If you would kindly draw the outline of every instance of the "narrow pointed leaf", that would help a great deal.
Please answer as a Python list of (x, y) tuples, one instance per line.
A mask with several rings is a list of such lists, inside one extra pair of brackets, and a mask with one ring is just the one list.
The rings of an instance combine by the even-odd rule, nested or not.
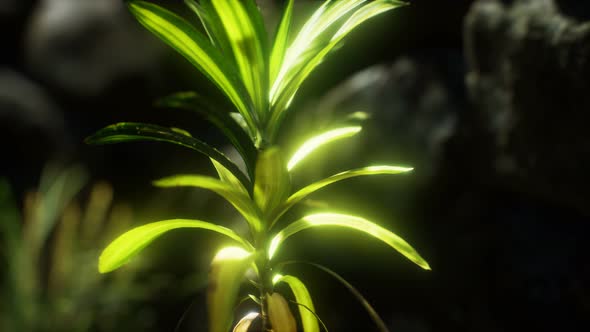
[(285, 6), (282, 17), (279, 23), (275, 36), (270, 57), (269, 74), (269, 82), (274, 82), (278, 75), (286, 52), (293, 10), (293, 4), (294, 0), (288, 0)]
[(305, 142), (294, 154), (289, 161), (287, 165), (288, 172), (290, 171), (301, 161), (315, 150), (320, 147), (336, 140), (353, 136), (360, 132), (362, 128), (359, 126), (351, 126), (353, 127), (348, 127), (333, 129), (313, 137)]
[(290, 189), (290, 177), (282, 158), (279, 148), (273, 147), (260, 152), (255, 172), (254, 193), (254, 200), (264, 216), (270, 215), (273, 210), (284, 202), (288, 196)]
[(156, 125), (140, 123), (126, 122), (108, 126), (100, 130), (85, 140), (87, 144), (99, 145), (135, 141), (153, 141), (166, 142), (186, 147), (199, 152), (219, 162), (239, 178), (246, 188), (250, 188), (250, 182), (234, 163), (227, 158), (223, 153), (200, 140), (176, 130)]
[(283, 296), (276, 292), (266, 295), (268, 308), (268, 316), (272, 327), (274, 332), (297, 332), (297, 325), (294, 317), (289, 307), (288, 303)]
[(238, 187), (234, 187), (227, 183), (209, 176), (195, 175), (175, 175), (158, 180), (153, 182), (153, 184), (159, 187), (176, 187), (187, 186), (201, 188), (210, 190), (218, 194), (224, 198), (238, 210), (245, 218), (253, 230), (257, 231), (261, 229), (261, 225), (255, 207), (248, 196)]
[(263, 35), (259, 35), (257, 27), (254, 21), (259, 14), (258, 10), (247, 10), (252, 8), (246, 4), (254, 0), (210, 0), (225, 30), (226, 35), (233, 53), (237, 67), (243, 82), (253, 102), (259, 118), (263, 117), (266, 106), (266, 78), (265, 59), (262, 44)]
[(172, 219), (150, 223), (130, 230), (120, 236), (108, 245), (99, 258), (99, 272), (106, 273), (115, 270), (126, 263), (157, 238), (169, 231), (181, 228), (197, 228), (210, 230), (226, 236), (236, 241), (246, 248), (253, 248), (248, 242), (230, 229), (211, 223), (198, 220), (182, 219)]
[(213, 165), (216, 170), (221, 181), (227, 184), (237, 191), (243, 194), (249, 199), (249, 193), (247, 189), (243, 185), (239, 179), (234, 174), (221, 164), (215, 160), (211, 158), (210, 159)]
[(248, 332), (249, 329), (252, 323), (259, 317), (259, 313), (255, 312), (252, 312), (247, 314), (243, 317), (240, 320), (236, 325), (233, 330), (233, 332)]
[(223, 55), (211, 45), (209, 40), (198, 31), (189, 23), (182, 18), (171, 12), (154, 4), (142, 1), (129, 1), (129, 9), (141, 24), (177, 51), (221, 89), (224, 94), (228, 97), (247, 121), (252, 135), (256, 130), (255, 120), (250, 116), (251, 107), (250, 100), (237, 76), (235, 67), (225, 59)]
[(227, 247), (220, 250), (215, 256), (211, 264), (209, 276), (209, 286), (207, 294), (209, 321), (209, 332), (229, 332), (233, 320), (233, 310), (237, 301), (239, 289), (246, 273), (254, 261), (255, 256), (250, 252), (238, 247)]
[(297, 261), (289, 262), (287, 264), (304, 264), (312, 266), (328, 274), (337, 280), (350, 291), (353, 295), (365, 309), (368, 313), (377, 326), (378, 330), (381, 332), (390, 332), (383, 320), (377, 312), (364, 296), (351, 284), (345, 279), (337, 273), (330, 269), (322, 265), (314, 263), (309, 262)]
[(305, 332), (319, 332), (319, 325), (315, 313), (315, 309), (309, 292), (303, 282), (299, 279), (293, 276), (287, 275), (278, 275), (273, 278), (273, 284), (277, 284), (283, 282), (289, 286), (295, 297), (297, 303), (301, 305), (299, 309), (303, 330)]
[(274, 225), (280, 216), (281, 216), (293, 206), (309, 195), (333, 183), (350, 178), (360, 176), (387, 174), (394, 175), (408, 172), (413, 170), (414, 168), (398, 166), (371, 166), (369, 167), (361, 168), (342, 172), (337, 174), (313, 183), (299, 190), (290, 196), (285, 203), (286, 204), (281, 205), (272, 217), (273, 222), (271, 223)]
[(283, 242), (292, 235), (309, 228), (331, 226), (350, 228), (367, 234), (385, 243), (422, 268), (426, 270), (430, 270), (430, 266), (418, 253), (415, 249), (404, 240), (392, 232), (382, 227), (363, 218), (347, 215), (331, 213), (321, 213), (307, 216), (290, 224), (274, 236), (270, 243), (269, 250), (269, 256), (271, 259)]
[(241, 126), (236, 122), (229, 111), (222, 106), (214, 105), (207, 101), (201, 96), (194, 92), (179, 92), (160, 99), (156, 104), (158, 107), (176, 108), (196, 112), (203, 116), (220, 130), (228, 139), (240, 154), (244, 160), (248, 165), (253, 165), (256, 159), (256, 149), (251, 138), (248, 135), (248, 129)]

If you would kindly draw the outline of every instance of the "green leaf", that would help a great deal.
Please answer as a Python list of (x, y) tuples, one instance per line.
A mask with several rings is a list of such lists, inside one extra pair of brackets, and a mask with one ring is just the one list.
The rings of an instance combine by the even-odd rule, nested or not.
[(268, 316), (272, 327), (274, 332), (297, 332), (297, 325), (295, 319), (292, 314), (288, 303), (282, 295), (276, 292), (270, 294), (266, 294), (267, 303), (268, 309)]
[(124, 122), (105, 127), (86, 139), (85, 143), (95, 145), (110, 144), (134, 141), (153, 141), (166, 142), (186, 147), (199, 152), (217, 161), (237, 176), (246, 188), (250, 188), (251, 184), (247, 177), (240, 171), (238, 167), (221, 152), (198, 139), (192, 137), (175, 130), (156, 125), (140, 123)]
[(215, 256), (211, 264), (209, 276), (209, 286), (207, 294), (209, 319), (209, 332), (226, 332), (230, 330), (233, 319), (233, 310), (237, 299), (240, 286), (248, 269), (252, 266), (255, 256), (253, 253), (238, 247), (227, 247), (220, 250)]
[[(394, 0), (377, 0), (356, 8), (366, 1), (360, 0), (342, 0), (333, 4), (326, 9), (320, 8), (321, 13), (317, 19), (310, 19), (311, 24), (304, 26), (287, 53), (286, 57), (292, 60), (286, 61), (287, 65), (282, 71), (283, 75), (280, 74), (271, 91), (271, 104), (274, 110), (266, 127), (270, 141), (274, 139), (289, 105), (299, 88), (307, 77), (342, 40), (346, 36), (359, 25), (369, 19), (383, 12), (405, 5), (405, 3)], [(353, 10), (355, 11), (328, 42), (323, 40), (313, 43), (320, 34)], [(303, 60), (294, 61), (312, 47), (317, 47), (318, 43), (322, 45), (317, 51), (305, 53), (310, 56)], [(298, 42), (300, 37), (302, 41)]]
[(400, 237), (388, 230), (363, 218), (347, 215), (332, 213), (321, 213), (307, 216), (290, 224), (275, 235), (271, 241), (268, 249), (269, 259), (272, 258), (283, 242), (292, 235), (309, 228), (316, 227), (333, 226), (349, 228), (365, 233), (387, 244), (407, 258), (419, 266), (426, 270), (430, 270), (428, 263), (420, 256), (416, 250)]
[(182, 228), (197, 228), (210, 230), (226, 236), (236, 241), (246, 248), (253, 249), (252, 245), (246, 240), (241, 237), (232, 230), (215, 224), (198, 220), (180, 219), (172, 219), (151, 223), (131, 229), (117, 238), (106, 247), (99, 258), (99, 273), (106, 273), (115, 270), (126, 263), (153, 241), (165, 233), (172, 230)]
[(273, 285), (283, 282), (289, 286), (295, 297), (297, 303), (301, 305), (299, 309), (303, 330), (305, 332), (319, 332), (319, 325), (315, 313), (315, 309), (309, 292), (303, 282), (299, 279), (293, 276), (287, 275), (276, 275), (273, 279)]
[(210, 190), (218, 194), (224, 198), (238, 210), (244, 217), (255, 233), (261, 229), (261, 223), (256, 208), (253, 204), (248, 195), (243, 191), (243, 187), (236, 187), (212, 177), (199, 175), (176, 175), (157, 180), (152, 183), (159, 187), (174, 187), (185, 186), (201, 188)]
[(288, 172), (290, 171), (301, 161), (315, 150), (320, 147), (336, 140), (353, 136), (360, 132), (362, 128), (359, 126), (352, 126), (350, 127), (336, 128), (315, 136), (307, 140), (293, 155), (290, 159), (287, 165)]
[(280, 151), (278, 147), (272, 147), (260, 153), (255, 172), (254, 193), (254, 200), (262, 213), (265, 220), (276, 207), (283, 204), (288, 196), (290, 189), (290, 177), (282, 158)]
[(221, 164), (214, 159), (210, 158), (213, 165), (216, 170), (221, 181), (228, 184), (235, 190), (241, 193), (250, 199), (249, 193), (247, 189), (243, 185), (239, 179), (234, 174)]
[(233, 332), (248, 332), (249, 329), (252, 323), (259, 317), (259, 313), (255, 312), (250, 312), (240, 319), (240, 320), (236, 325), (233, 330)]
[(396, 174), (405, 173), (413, 170), (414, 168), (398, 166), (371, 166), (368, 167), (345, 171), (313, 183), (299, 190), (290, 196), (284, 204), (278, 207), (278, 210), (273, 214), (271, 227), (276, 223), (281, 216), (293, 206), (309, 195), (322, 188), (336, 182), (346, 179), (359, 176), (386, 174), (394, 175)]
[(283, 266), (293, 264), (304, 264), (312, 266), (319, 269), (333, 277), (337, 280), (348, 289), (365, 309), (369, 314), (377, 326), (380, 332), (390, 332), (386, 325), (382, 319), (376, 311), (368, 301), (356, 288), (345, 279), (341, 276), (332, 270), (326, 267), (319, 264), (309, 262), (299, 261), (293, 261), (282, 264)]
[(221, 22), (232, 50), (237, 67), (246, 88), (250, 95), (259, 118), (262, 119), (265, 115), (267, 101), (266, 90), (267, 92), (266, 69), (266, 61), (262, 44), (266, 34), (265, 29), (261, 32), (255, 21), (261, 20), (258, 10), (252, 8), (252, 0), (241, 1), (239, 0), (210, 0)]
[(257, 137), (257, 128), (256, 121), (251, 114), (252, 107), (251, 102), (241, 82), (237, 76), (237, 72), (234, 66), (224, 58), (223, 54), (213, 47), (207, 39), (189, 23), (175, 14), (163, 8), (148, 2), (131, 0), (129, 4), (129, 9), (139, 22), (183, 56), (220, 88), (225, 95), (229, 98), (248, 123), (251, 137)]
[(275, 36), (270, 57), (269, 74), (269, 82), (274, 83), (279, 73), (286, 52), (293, 10), (293, 0), (288, 0), (285, 6), (282, 17), (278, 26)]
[(182, 109), (199, 113), (218, 128), (227, 137), (230, 142), (237, 150), (245, 161), (247, 165), (253, 166), (256, 159), (257, 152), (252, 140), (248, 135), (248, 130), (246, 124), (245, 129), (237, 123), (224, 106), (214, 105), (209, 102), (195, 92), (179, 92), (160, 99), (155, 106)]

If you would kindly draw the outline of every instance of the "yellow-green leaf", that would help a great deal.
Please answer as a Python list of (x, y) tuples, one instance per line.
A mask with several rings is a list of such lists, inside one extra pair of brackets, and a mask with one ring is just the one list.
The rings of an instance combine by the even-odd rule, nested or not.
[(268, 307), (268, 316), (271, 323), (272, 329), (275, 332), (297, 332), (297, 325), (294, 317), (292, 314), (288, 303), (283, 296), (276, 292), (275, 292), (271, 294), (266, 294), (267, 303)]
[(350, 228), (367, 234), (387, 244), (399, 252), (404, 256), (419, 266), (426, 270), (430, 270), (430, 266), (418, 253), (415, 249), (399, 236), (384, 228), (363, 218), (348, 215), (332, 213), (321, 213), (307, 216), (290, 224), (275, 235), (271, 241), (268, 250), (269, 254), (269, 258), (272, 258), (283, 242), (292, 235), (309, 228), (331, 226)]
[(150, 223), (130, 230), (120, 236), (108, 245), (99, 258), (99, 272), (106, 273), (115, 270), (126, 263), (153, 241), (165, 233), (172, 230), (182, 228), (197, 228), (210, 230), (226, 236), (236, 241), (246, 248), (252, 249), (252, 245), (246, 240), (241, 237), (232, 230), (215, 224), (198, 220), (182, 219), (174, 219)]
[(237, 75), (236, 69), (224, 57), (220, 52), (211, 45), (209, 40), (198, 31), (189, 23), (182, 18), (171, 12), (154, 4), (143, 1), (129, 1), (130, 10), (140, 23), (170, 46), (176, 50), (204, 74), (225, 93), (248, 123), (251, 136), (256, 136), (257, 125), (251, 114), (251, 101)]
[(293, 155), (290, 159), (287, 165), (288, 172), (290, 171), (301, 161), (315, 150), (320, 147), (336, 140), (353, 136), (360, 132), (362, 128), (359, 126), (349, 126), (351, 127), (336, 128), (315, 136), (309, 139), (304, 143), (301, 146)]
[(283, 14), (277, 29), (275, 36), (270, 57), (269, 74), (269, 82), (273, 83), (277, 77), (281, 68), (286, 50), (288, 41), (292, 15), (293, 11), (293, 0), (288, 0), (283, 11)]
[(233, 330), (233, 332), (248, 332), (249, 329), (252, 323), (259, 317), (259, 313), (255, 312), (252, 312), (247, 314), (243, 317), (240, 320), (236, 325)]
[[(153, 184), (159, 187), (176, 187), (185, 186), (202, 188), (210, 190), (218, 194), (224, 198), (238, 210), (244, 217), (255, 232), (261, 229), (261, 225), (256, 208), (243, 188), (236, 185), (227, 183), (209, 176), (195, 175), (176, 175), (154, 181)], [(229, 174), (224, 175), (229, 176)]]
[(299, 279), (293, 276), (287, 275), (276, 275), (272, 280), (275, 285), (282, 282), (286, 283), (292, 291), (298, 304), (302, 305), (299, 309), (303, 330), (305, 332), (319, 332), (319, 326), (318, 321), (315, 315), (315, 309), (309, 292), (303, 282)]
[(288, 196), (290, 189), (290, 177), (278, 147), (272, 147), (259, 153), (258, 160), (255, 172), (254, 193), (254, 199), (257, 205), (264, 216), (269, 216), (274, 209), (285, 201)]
[[(243, 82), (251, 97), (259, 117), (265, 116), (263, 113), (266, 109), (266, 73), (265, 60), (261, 37), (256, 28), (252, 11), (248, 11), (243, 1), (237, 0), (210, 0), (224, 28), (232, 50), (239, 71)], [(253, 0), (245, 0), (248, 2)]]
[(252, 252), (247, 251), (239, 247), (227, 247), (220, 250), (215, 256), (211, 264), (209, 276), (209, 283), (207, 295), (209, 319), (209, 332), (229, 332), (233, 320), (233, 310), (236, 303), (240, 285), (243, 280), (248, 269), (251, 267), (255, 257)]
[(359, 176), (386, 174), (397, 174), (404, 173), (414, 170), (410, 167), (394, 166), (372, 166), (368, 167), (345, 171), (313, 183), (299, 190), (290, 196), (284, 204), (278, 207), (278, 211), (272, 215), (272, 226), (278, 219), (282, 215), (293, 206), (309, 195), (318, 190), (333, 183), (346, 179)]

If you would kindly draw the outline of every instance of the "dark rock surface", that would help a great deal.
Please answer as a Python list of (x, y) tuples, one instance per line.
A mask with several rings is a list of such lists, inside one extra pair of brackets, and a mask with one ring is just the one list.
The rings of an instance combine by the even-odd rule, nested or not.
[(579, 23), (560, 14), (554, 2), (549, 0), (517, 1), (509, 7), (498, 1), (486, 0), (476, 2), (466, 18), (465, 29), (466, 54), (470, 69), (466, 81), (473, 106), (477, 111), (474, 121), (488, 137), (493, 150), (489, 162), (507, 185), (519, 191), (580, 209), (586, 213), (590, 213), (590, 187), (586, 183), (590, 180), (587, 170), (590, 165), (590, 141), (587, 128), (590, 104), (590, 23)]

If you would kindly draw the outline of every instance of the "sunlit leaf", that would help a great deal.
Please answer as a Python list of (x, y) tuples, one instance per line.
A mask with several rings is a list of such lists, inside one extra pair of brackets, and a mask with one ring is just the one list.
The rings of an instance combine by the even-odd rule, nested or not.
[(288, 303), (283, 296), (276, 292), (270, 294), (266, 294), (267, 303), (268, 307), (268, 316), (272, 327), (274, 332), (297, 332), (297, 326), (296, 321), (289, 307)]
[(359, 176), (387, 174), (393, 175), (408, 172), (414, 169), (410, 167), (394, 166), (371, 166), (369, 167), (361, 168), (342, 172), (324, 179), (317, 181), (299, 190), (290, 196), (285, 203), (279, 207), (280, 210), (273, 214), (272, 223), (274, 225), (278, 219), (282, 215), (293, 206), (309, 195), (322, 188), (336, 182), (346, 179)]
[(319, 326), (318, 321), (316, 318), (314, 305), (308, 290), (301, 280), (295, 277), (288, 275), (276, 275), (272, 280), (275, 285), (282, 282), (286, 283), (292, 291), (295, 297), (297, 303), (301, 305), (299, 309), (303, 330), (305, 332), (319, 332)]
[(250, 198), (249, 195), (248, 189), (244, 187), (240, 180), (234, 174), (221, 164), (214, 159), (210, 158), (211, 161), (219, 176), (220, 180), (224, 182), (233, 187), (233, 189), (238, 191)]
[(341, 128), (333, 129), (311, 138), (306, 141), (294, 154), (289, 161), (287, 165), (288, 171), (291, 171), (298, 163), (315, 150), (320, 147), (336, 140), (344, 138), (353, 136), (360, 132), (362, 128), (359, 126), (353, 126)]
[(207, 294), (210, 332), (226, 332), (230, 330), (233, 319), (233, 311), (237, 298), (240, 285), (244, 278), (246, 272), (253, 263), (255, 256), (250, 252), (238, 247), (227, 247), (220, 250), (215, 256), (211, 264), (209, 276), (209, 285)]
[(282, 158), (280, 151), (278, 147), (273, 147), (260, 152), (255, 172), (254, 193), (254, 200), (264, 215), (268, 215), (271, 211), (285, 201), (290, 191), (290, 177)]
[(259, 313), (255, 312), (252, 312), (247, 314), (243, 317), (240, 320), (236, 325), (233, 330), (233, 332), (248, 332), (249, 329), (252, 323), (259, 317)]
[(234, 163), (227, 158), (223, 153), (198, 139), (186, 135), (174, 130), (164, 127), (150, 124), (126, 122), (108, 126), (100, 130), (85, 140), (86, 144), (93, 144), (97, 145), (104, 144), (111, 144), (123, 142), (138, 141), (155, 141), (166, 142), (186, 147), (204, 154), (220, 163), (238, 177), (247, 189), (250, 187), (250, 182)]
[(185, 186), (196, 187), (210, 190), (218, 194), (224, 198), (238, 210), (242, 214), (254, 231), (258, 231), (261, 229), (261, 225), (256, 208), (245, 192), (238, 187), (233, 186), (227, 183), (209, 176), (195, 175), (175, 175), (154, 181), (153, 184), (160, 187), (178, 187)]
[(220, 52), (211, 45), (209, 40), (184, 19), (169, 11), (152, 3), (132, 0), (128, 4), (131, 12), (139, 22), (169, 45), (175, 49), (204, 74), (224, 92), (248, 122), (252, 137), (256, 136), (256, 121), (251, 115), (250, 99), (246, 93), (240, 80), (235, 75), (237, 70), (224, 57)]
[(312, 266), (319, 269), (335, 278), (337, 280), (350, 291), (359, 302), (367, 311), (377, 326), (380, 332), (390, 332), (386, 325), (382, 319), (376, 311), (368, 301), (356, 288), (345, 279), (341, 276), (332, 270), (322, 265), (314, 263), (301, 261), (293, 261), (283, 265), (296, 264), (304, 264)]
[(293, 0), (288, 0), (283, 11), (283, 14), (278, 26), (275, 36), (270, 57), (269, 72), (269, 82), (274, 82), (281, 68), (286, 50), (288, 41), (292, 15), (293, 11)]
[(170, 220), (158, 221), (134, 228), (121, 235), (107, 246), (102, 253), (99, 259), (99, 272), (106, 273), (115, 270), (126, 263), (157, 238), (169, 231), (181, 228), (195, 228), (211, 230), (226, 236), (236, 241), (246, 248), (252, 249), (251, 244), (237, 234), (232, 230), (215, 224), (198, 220), (180, 219), (172, 219)]
[(308, 30), (313, 32), (307, 33), (304, 27), (297, 38), (307, 35), (305, 40), (298, 44), (298, 40), (294, 41), (293, 46), (289, 48), (285, 58), (299, 57), (303, 51), (312, 46), (317, 47), (311, 41), (330, 26), (352, 12), (352, 14), (337, 33), (327, 43), (323, 44), (317, 51), (311, 52), (309, 58), (299, 62), (297, 66), (294, 66), (295, 60), (287, 61), (286, 67), (281, 71), (284, 75), (280, 74), (271, 91), (271, 104), (275, 110), (270, 118), (266, 127), (269, 132), (268, 136), (273, 140), (291, 101), (302, 84), (309, 75), (340, 42), (356, 27), (367, 20), (383, 12), (405, 5), (405, 3), (395, 0), (377, 0), (359, 7), (365, 0), (343, 0), (334, 3), (326, 8), (315, 22), (309, 26)]
[(177, 108), (199, 113), (218, 128), (228, 139), (240, 154), (244, 160), (248, 165), (253, 165), (256, 159), (256, 149), (251, 138), (248, 135), (247, 124), (243, 127), (237, 123), (226, 106), (214, 105), (201, 96), (194, 92), (179, 92), (160, 99), (156, 104), (160, 107)]
[(266, 71), (265, 67), (266, 63), (262, 43), (262, 38), (266, 38), (264, 33), (260, 35), (255, 21), (260, 20), (259, 15), (259, 11), (252, 7), (252, 0), (210, 0), (224, 28), (232, 50), (239, 71), (243, 82), (252, 99), (259, 118), (264, 116), (263, 112), (266, 110), (266, 80), (265, 75)]
[(367, 234), (387, 244), (399, 252), (404, 256), (419, 266), (426, 270), (430, 270), (428, 263), (419, 255), (417, 251), (404, 240), (392, 232), (374, 223), (362, 218), (348, 215), (332, 213), (321, 213), (307, 216), (290, 224), (275, 235), (270, 243), (268, 251), (270, 259), (272, 258), (283, 242), (292, 235), (309, 228), (332, 226), (350, 228)]

